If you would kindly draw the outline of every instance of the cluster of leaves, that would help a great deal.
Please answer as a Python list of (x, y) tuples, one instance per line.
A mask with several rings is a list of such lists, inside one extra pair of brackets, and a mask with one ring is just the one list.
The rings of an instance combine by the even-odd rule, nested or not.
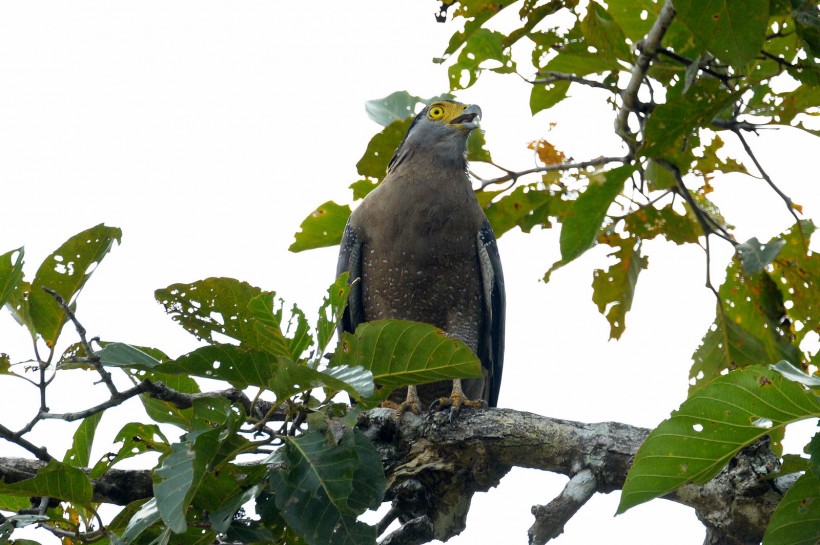
[[(499, 237), (516, 226), (525, 232), (560, 224), (560, 259), (545, 275), (573, 261), (596, 244), (610, 247), (611, 266), (593, 271), (593, 301), (609, 322), (611, 339), (621, 337), (640, 274), (648, 265), (643, 242), (660, 238), (679, 244), (699, 244), (708, 254), (710, 236), (718, 236), (737, 249), (722, 285), (716, 289), (716, 317), (692, 358), (690, 399), (657, 433), (662, 458), (645, 453), (630, 484), (641, 491), (625, 496), (621, 509), (670, 491), (686, 482), (702, 482), (713, 476), (732, 455), (764, 434), (772, 435), (776, 449), (786, 423), (817, 416), (816, 406), (805, 401), (797, 411), (789, 407), (808, 390), (760, 369), (776, 361), (806, 371), (820, 363), (809, 351), (810, 340), (820, 334), (819, 305), (820, 258), (808, 248), (815, 227), (810, 220), (798, 221), (799, 206), (783, 195), (764, 171), (743, 135), (764, 126), (788, 126), (819, 135), (806, 121), (820, 107), (820, 15), (816, 3), (805, 0), (753, 0), (749, 2), (642, 1), (490, 1), (445, 1), (442, 8), (464, 23), (436, 62), (447, 63), (451, 92), (477, 84), (482, 73), (513, 74), (532, 70), (530, 104), (533, 116), (567, 99), (572, 86), (593, 87), (613, 107), (613, 123), (625, 146), (624, 156), (571, 162), (547, 139), (530, 144), (542, 166), (519, 172), (508, 170), (496, 180), (484, 181), (476, 194)], [(709, 197), (723, 172), (749, 174), (744, 162), (752, 163), (796, 219), (794, 227), (765, 244), (754, 238), (739, 244), (731, 234), (731, 227)], [(354, 200), (364, 197), (384, 176), (386, 163), (403, 136), (418, 98), (404, 92), (378, 102), (384, 107), (374, 119), (386, 127), (372, 139), (357, 167), (363, 179), (351, 185)], [(296, 251), (338, 243), (350, 207), (327, 202), (304, 221), (291, 249)], [(772, 406), (740, 416), (721, 407), (734, 399), (736, 387)], [(521, 24), (510, 32), (493, 28), (497, 14), (517, 8)], [(724, 138), (736, 138), (748, 154), (746, 162), (725, 158)], [(467, 158), (493, 163), (477, 134)], [(732, 436), (722, 450), (701, 449), (714, 434)], [(677, 422), (692, 410), (697, 424), (707, 430), (707, 415), (715, 428), (702, 432)], [(814, 478), (808, 471), (787, 501), (798, 501), (794, 495), (814, 489), (804, 481)], [(733, 435), (725, 431), (742, 419), (746, 431)], [(769, 537), (766, 543), (787, 543), (794, 536)], [(757, 391), (749, 378), (754, 377), (772, 388)], [(691, 462), (708, 451), (705, 470)], [(511, 182), (501, 190), (489, 190), (491, 183)], [(651, 487), (638, 474), (658, 476)], [(541, 179), (525, 182), (524, 175), (537, 173)], [(671, 451), (681, 458), (674, 464), (667, 460)], [(750, 374), (725, 377), (748, 367)], [(757, 419), (764, 419), (772, 425), (756, 426)]]
[[(220, 538), (235, 543), (373, 544), (376, 529), (356, 519), (366, 510), (379, 507), (384, 495), (384, 477), (380, 458), (374, 446), (355, 426), (357, 411), (377, 405), (394, 388), (433, 380), (480, 375), (480, 364), (469, 348), (429, 325), (397, 321), (374, 321), (345, 336), (328, 363), (324, 358), (347, 298), (347, 278), (342, 276), (329, 288), (314, 329), (295, 305), (288, 314), (275, 294), (230, 278), (210, 278), (189, 284), (175, 284), (155, 293), (171, 317), (205, 344), (173, 360), (157, 349), (114, 342), (98, 342), (103, 348), (93, 348), (76, 322), (81, 339), (54, 362), (58, 337), (69, 319), (75, 320), (76, 297), (91, 273), (121, 235), (120, 229), (99, 225), (71, 238), (46, 259), (30, 283), (23, 278), (24, 248), (0, 255), (0, 299), (48, 354), (20, 372), (5, 353), (0, 372), (26, 380), (40, 391), (41, 406), (28, 425), (15, 433), (0, 425), (0, 436), (30, 450), (47, 464), (34, 478), (0, 486), (0, 510), (19, 513), (2, 519), (0, 538), (4, 543), (15, 528), (41, 523), (59, 535), (102, 543), (211, 543)], [(93, 483), (124, 460), (151, 453), (153, 484), (152, 495), (129, 503), (103, 530), (92, 531), (98, 506)], [(110, 400), (79, 413), (54, 414), (46, 403), (53, 375), (79, 370), (96, 371), (111, 393)], [(93, 464), (90, 451), (104, 410), (129, 400), (131, 393), (139, 394), (146, 419), (123, 424), (112, 450)], [(42, 419), (80, 420), (71, 448), (60, 461), (24, 439)], [(233, 390), (202, 392), (193, 376), (229, 383)], [(29, 508), (30, 497), (56, 498), (60, 502), (45, 503), (34, 515)], [(341, 391), (357, 402), (355, 411), (334, 399)], [(114, 379), (129, 382), (131, 390), (118, 390)], [(243, 505), (255, 507), (256, 517), (243, 515)], [(161, 397), (147, 384), (163, 387)], [(39, 378), (30, 379), (25, 370), (33, 370)], [(64, 306), (46, 288), (61, 296)]]

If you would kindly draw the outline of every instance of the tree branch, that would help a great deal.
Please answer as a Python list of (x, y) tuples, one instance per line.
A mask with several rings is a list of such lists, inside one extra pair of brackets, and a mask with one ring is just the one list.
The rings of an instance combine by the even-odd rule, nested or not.
[(634, 153), (635, 144), (634, 139), (628, 128), (629, 113), (641, 111), (642, 107), (637, 95), (641, 85), (648, 71), (649, 66), (661, 47), (661, 40), (676, 14), (671, 0), (666, 0), (651, 28), (644, 40), (635, 45), (640, 53), (632, 69), (630, 80), (621, 94), (622, 104), (617, 115), (615, 125), (615, 132), (628, 144), (631, 153)]
[[(385, 500), (393, 503), (389, 519), (408, 521), (382, 541), (382, 545), (422, 544), (433, 539), (446, 540), (462, 531), (473, 493), (494, 488), (512, 467), (524, 467), (568, 475), (572, 478), (560, 496), (545, 508), (535, 506), (536, 521), (530, 533), (542, 527), (538, 543), (543, 543), (573, 515), (594, 492), (607, 493), (621, 488), (637, 450), (650, 432), (646, 429), (613, 422), (585, 424), (506, 409), (463, 410), (452, 424), (444, 412), (420, 417), (408, 413), (398, 422), (393, 409), (375, 409), (361, 414), (358, 427), (373, 441), (382, 459), (387, 485)], [(733, 536), (739, 539), (724, 543), (757, 544), (776, 505), (793, 481), (793, 477), (769, 478), (778, 469), (779, 461), (764, 441), (744, 450), (710, 482), (703, 485), (687, 484), (665, 498), (694, 508), (711, 537)], [(122, 505), (153, 495), (150, 471), (110, 469), (105, 475), (92, 481), (94, 501)], [(46, 462), (14, 458), (0, 458), (0, 479), (9, 484), (33, 477)], [(543, 514), (551, 511), (558, 519), (544, 526)]]

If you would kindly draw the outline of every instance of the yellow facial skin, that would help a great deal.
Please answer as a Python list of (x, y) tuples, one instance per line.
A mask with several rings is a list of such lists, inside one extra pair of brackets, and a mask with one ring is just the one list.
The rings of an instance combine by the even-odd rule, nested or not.
[(460, 129), (471, 130), (477, 127), (480, 116), (480, 110), (477, 106), (447, 101), (438, 101), (429, 106), (427, 113), (427, 117), (429, 120), (442, 122)]

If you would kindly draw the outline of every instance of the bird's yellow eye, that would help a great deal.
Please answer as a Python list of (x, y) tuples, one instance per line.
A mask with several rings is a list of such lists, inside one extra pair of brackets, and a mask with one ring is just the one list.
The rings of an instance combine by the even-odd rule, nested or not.
[(428, 114), (431, 119), (438, 119), (444, 116), (444, 110), (441, 106), (437, 105), (433, 105), (429, 110)]

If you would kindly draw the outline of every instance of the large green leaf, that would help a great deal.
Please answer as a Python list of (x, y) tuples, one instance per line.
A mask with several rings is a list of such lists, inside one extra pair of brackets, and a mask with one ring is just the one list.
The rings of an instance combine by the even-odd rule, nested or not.
[(0, 308), (2, 308), (11, 297), (12, 294), (23, 277), (23, 264), (24, 250), (22, 247), (0, 255)]
[(625, 321), (626, 313), (630, 310), (639, 273), (647, 266), (647, 259), (640, 254), (640, 241), (633, 238), (615, 240), (617, 248), (610, 256), (615, 257), (616, 261), (606, 270), (596, 269), (593, 274), (593, 302), (598, 306), (599, 312), (605, 315), (610, 325), (610, 338), (619, 339), (625, 328)]
[(39, 470), (36, 476), (13, 484), (0, 483), (0, 494), (19, 496), (38, 496), (55, 498), (71, 502), (78, 505), (90, 506), (93, 492), (91, 482), (83, 470), (52, 459), (43, 469)]
[(674, 4), (678, 19), (684, 23), (694, 36), (696, 40), (705, 46), (714, 56), (741, 71), (758, 55), (765, 39), (769, 13), (769, 0), (675, 0)]
[(688, 399), (650, 434), (638, 451), (623, 488), (618, 512), (621, 513), (636, 505), (664, 495), (687, 483), (703, 483), (715, 476), (737, 452), (765, 435), (780, 431), (787, 424), (820, 415), (820, 401), (802, 386), (785, 378), (779, 373), (765, 366), (755, 366), (720, 376)]
[(587, 188), (578, 198), (563, 221), (559, 241), (562, 260), (565, 264), (575, 259), (592, 246), (601, 227), (606, 213), (616, 196), (620, 194), (628, 177), (633, 173), (635, 166), (627, 165), (590, 177), (590, 182)]
[(299, 437), (287, 439), (284, 450), (284, 466), (271, 474), (270, 483), (275, 495), (276, 506), (287, 523), (311, 545), (373, 545), (376, 536), (374, 528), (356, 520), (356, 516), (368, 508), (376, 509), (380, 504), (384, 493), (384, 477), (379, 455), (372, 443), (356, 428), (345, 432), (338, 444), (329, 441), (323, 433), (311, 432)]
[(70, 238), (44, 260), (37, 272), (31, 286), (27, 304), (27, 312), (30, 316), (33, 335), (38, 333), (49, 346), (53, 346), (67, 318), (66, 314), (53, 297), (42, 288), (48, 288), (54, 291), (73, 307), (75, 298), (99, 263), (111, 249), (114, 242), (120, 243), (122, 233), (120, 229), (99, 224)]
[(90, 454), (97, 426), (103, 414), (104, 413), (100, 412), (83, 419), (74, 434), (72, 447), (66, 453), (64, 457), (64, 463), (77, 467), (85, 468), (89, 466)]
[[(139, 396), (147, 414), (151, 419), (157, 422), (173, 424), (185, 430), (191, 430), (193, 423), (193, 412), (191, 408), (182, 409), (170, 402), (157, 399), (144, 394)], [(149, 372), (136, 372), (136, 376), (139, 380), (148, 379), (154, 382), (160, 382), (176, 391), (184, 393), (199, 393), (199, 387), (194, 379), (184, 374), (173, 374), (151, 371)]]
[(788, 490), (778, 505), (768, 524), (763, 540), (763, 545), (816, 545), (820, 538), (820, 480), (813, 471), (806, 471)]
[[(184, 328), (198, 338), (213, 344), (220, 340), (213, 334), (222, 334), (237, 340), (243, 345), (265, 351), (275, 355), (290, 356), (290, 348), (279, 327), (281, 318), (275, 315), (272, 307), (274, 294), (262, 290), (247, 283), (230, 278), (210, 278), (189, 284), (173, 284), (167, 288), (155, 290), (155, 297), (164, 307), (167, 313)], [(256, 301), (253, 308), (249, 308), (250, 302), (263, 295), (267, 298), (263, 301)], [(261, 320), (263, 327), (257, 325)]]
[(123, 367), (137, 369), (150, 369), (160, 364), (160, 360), (147, 353), (142, 349), (123, 343), (115, 343), (107, 343), (101, 350), (97, 351), (97, 355), (100, 359), (100, 363), (104, 366), (115, 367)]
[(481, 364), (469, 347), (460, 341), (449, 337), (439, 329), (427, 324), (397, 320), (379, 320), (361, 324), (353, 335), (345, 334), (338, 346), (332, 361), (333, 365), (361, 366), (373, 372), (373, 379), (381, 388), (376, 394), (383, 399), (394, 390), (403, 386), (459, 378), (481, 377)]
[(340, 205), (332, 201), (328, 201), (318, 207), (301, 223), (299, 232), (295, 233), (295, 240), (288, 249), (292, 252), (296, 252), (336, 245), (340, 243), (344, 230), (345, 225), (351, 213), (349, 205)]
[(524, 232), (528, 232), (536, 225), (550, 225), (549, 213), (551, 204), (558, 200), (549, 190), (539, 189), (536, 184), (518, 187), (513, 191), (486, 206), (485, 213), (492, 226), (496, 236), (499, 237), (516, 226), (520, 227)]

